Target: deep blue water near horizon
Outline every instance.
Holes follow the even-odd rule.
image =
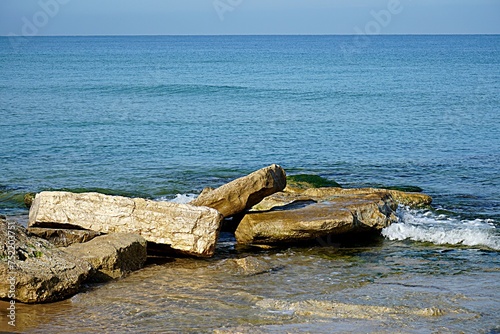
[[[27,39],[0,38],[0,215],[24,216],[23,193],[57,189],[89,191],[172,200],[178,194],[196,194],[207,186],[215,187],[274,162],[284,167],[288,174],[309,173],[335,180],[344,186],[419,186],[434,198],[433,210],[400,210],[400,223],[384,231],[384,247],[361,253],[353,266],[343,265],[330,274],[305,264],[312,258],[327,269],[337,262],[326,261],[322,250],[293,250],[287,256],[290,273],[276,274],[293,281],[295,272],[310,272],[329,281],[338,270],[357,281],[373,274],[372,280],[401,280],[400,290],[421,284],[421,290],[429,279],[441,282],[444,290],[469,292],[478,302],[456,302],[482,314],[484,328],[494,328],[497,310],[498,250],[500,250],[500,35],[460,35],[460,36],[370,36],[366,41],[355,36],[132,36],[129,37],[33,37]],[[77,314],[84,312],[100,318],[103,332],[115,319],[105,319],[107,313],[120,312],[130,304],[128,300],[112,311],[104,303],[113,299],[121,283],[140,297],[157,305],[158,296],[141,295],[140,284],[124,280],[95,292],[104,296],[103,306],[92,304],[99,298],[78,294],[71,304]],[[169,318],[162,303],[151,310],[151,322],[170,319],[173,325],[184,324],[181,318]],[[136,274],[138,280],[169,274],[163,266]],[[59,330],[68,329],[68,317],[52,318]],[[464,327],[477,333],[480,323]],[[423,330],[434,329],[432,322],[424,322]],[[261,277],[271,288],[274,280]],[[290,291],[289,299],[304,292]],[[452,245],[451,249],[442,250],[441,244]],[[400,273],[409,271],[407,282]],[[461,282],[471,282],[463,291]],[[380,297],[379,305],[391,298]],[[453,318],[445,325],[454,328]],[[307,299],[318,292],[306,292]]]

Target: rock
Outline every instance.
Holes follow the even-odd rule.
[[[395,190],[368,188],[355,188],[351,189],[329,188],[310,188],[300,193],[304,196],[311,196],[317,198],[324,199],[334,198],[338,196],[343,196],[348,194],[353,195],[359,194],[376,193],[382,194],[385,193],[389,193],[396,203],[407,206],[416,207],[430,205],[432,201],[431,197],[427,195],[419,193],[411,193]]]
[[[301,192],[299,191],[310,188],[331,187],[336,187],[341,188],[341,185],[336,182],[332,180],[329,180],[318,175],[302,174],[287,176],[287,186],[284,191],[291,192]]]
[[[96,237],[90,241],[85,243],[74,244],[62,250],[76,258],[81,259],[90,263],[93,269],[90,280],[102,282],[121,277],[130,272],[141,269],[146,261],[147,257],[147,243],[145,239],[139,235],[127,233],[114,233]]]
[[[405,192],[397,190],[388,190],[389,192],[397,203],[404,206],[408,206],[412,208],[416,208],[431,205],[432,201],[432,197],[428,195],[420,193],[410,192]]]
[[[223,216],[215,210],[207,207],[197,206],[167,202],[159,202],[138,198],[130,198],[118,196],[112,196],[95,193],[43,192],[37,194],[30,210],[29,227],[49,227],[86,229],[104,233],[138,233],[150,242],[166,245],[174,251],[190,255],[202,257],[213,256]]]
[[[211,191],[205,191],[189,204],[210,207],[219,211],[225,218],[230,217],[247,209],[258,203],[267,196],[284,189],[286,185],[286,172],[279,166],[274,164],[232,181],[218,188]]]
[[[335,301],[310,299],[296,302],[269,298],[262,298],[256,302],[256,306],[269,310],[285,312],[289,311],[293,314],[295,319],[299,316],[329,319],[361,319],[387,321],[389,319],[411,318],[417,316],[422,317],[441,316],[446,314],[445,311],[434,307],[428,308],[424,308],[401,306],[394,307],[373,305],[353,304],[343,303]]]
[[[256,211],[268,211],[274,208],[285,207],[289,207],[291,204],[296,203],[316,202],[318,201],[315,197],[303,195],[299,193],[287,192],[278,192],[263,199],[262,201],[255,205],[250,209],[251,212]]]
[[[198,197],[207,195],[210,192],[216,189],[212,187],[205,187],[198,196]]]
[[[98,236],[102,233],[99,232],[87,230],[61,229],[43,228],[33,227],[27,229],[30,235],[35,235],[43,239],[47,240],[53,244],[58,247],[66,247],[72,244],[77,243],[83,243],[91,240],[97,236]]]
[[[24,194],[23,200],[26,207],[27,208],[29,209],[31,206],[33,201],[36,194],[32,192],[31,192]]]
[[[318,203],[311,201],[311,197],[296,195],[303,200],[308,198],[309,202],[304,202],[304,207],[287,209],[286,205],[279,210],[264,212],[249,212],[242,220],[235,232],[238,243],[247,244],[265,244],[292,243],[309,240],[320,237],[351,232],[358,232],[380,230],[396,220],[394,213],[396,206],[390,195],[386,192],[370,192],[355,194],[347,194],[325,197]],[[286,202],[290,202],[294,195],[286,195]]]
[[[269,263],[261,259],[251,256],[246,257],[237,259],[225,259],[220,261],[216,266],[217,269],[235,275],[254,276],[266,273],[273,271],[279,270],[281,268],[274,267]]]
[[[395,190],[368,188],[346,189],[336,187],[310,188],[304,189],[294,188],[288,192],[288,185],[284,192],[278,192],[265,198],[251,209],[249,213],[243,218],[235,233],[239,243],[246,244],[261,244],[288,243],[312,239],[329,235],[340,234],[365,230],[380,230],[395,221],[394,211],[398,204],[414,207],[428,205],[433,201],[430,196],[418,193],[411,193]]]
[[[283,192],[279,192],[267,197],[251,209],[253,211],[262,211],[269,210],[275,207],[283,206],[292,203],[300,201],[316,201],[316,202],[332,200],[336,198],[348,195],[367,194],[375,193],[378,194],[389,194],[397,204],[413,207],[418,207],[430,205],[432,201],[431,197],[426,194],[406,192],[395,190],[372,188],[352,188],[346,189],[334,187],[330,188],[323,187],[322,188],[295,189],[291,192],[287,191]]]
[[[0,228],[0,298],[19,301],[25,303],[41,303],[58,301],[69,297],[78,292],[80,285],[88,276],[92,268],[89,263],[64,252],[45,240],[34,236],[29,236],[24,228],[19,224],[1,220]]]

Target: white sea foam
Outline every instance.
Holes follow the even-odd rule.
[[[182,204],[186,204],[193,200],[199,196],[196,194],[189,193],[185,194],[176,194],[174,198],[171,198],[171,196],[163,196],[156,199],[158,201],[165,201]]]
[[[411,210],[406,208],[400,208],[398,211],[398,222],[382,230],[382,235],[391,240],[403,240],[408,239],[423,242],[430,242],[441,245],[444,244],[474,246],[485,246],[492,249],[500,250],[500,233],[491,220],[478,219],[472,220],[462,220],[449,217],[445,215],[436,215],[430,211]]]

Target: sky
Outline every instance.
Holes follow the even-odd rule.
[[[0,35],[7,36],[82,35],[191,35],[264,34],[500,34],[500,0],[141,0],[0,0]]]

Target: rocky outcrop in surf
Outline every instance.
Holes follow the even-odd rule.
[[[147,199],[105,195],[99,193],[43,192],[36,194],[30,206],[29,229],[1,219],[0,240],[4,246],[0,251],[0,298],[6,299],[13,288],[16,292],[14,299],[26,303],[52,302],[66,298],[78,292],[82,282],[101,282],[118,278],[143,267],[148,255],[207,257],[214,255],[219,234],[224,217],[230,219],[238,244],[271,247],[277,244],[297,244],[334,235],[355,235],[368,232],[377,233],[396,221],[395,211],[398,205],[415,207],[429,205],[433,199],[424,194],[391,189],[362,188],[358,189],[345,189],[335,182],[314,175],[292,176],[288,185],[286,173],[279,165],[271,165],[216,188],[207,188],[194,200],[188,204],[153,201]],[[226,259],[220,269],[250,276],[257,275],[274,269],[250,257],[240,259]],[[7,283],[14,270],[16,274],[15,282]],[[16,244],[16,250],[8,249],[9,242]]]
[[[341,192],[333,196],[311,196],[296,194],[284,194],[276,195],[256,207],[265,208],[269,211],[253,211],[245,215],[235,232],[237,241],[244,244],[268,244],[295,243],[332,235],[361,232],[379,231],[397,220],[394,214],[397,205],[387,192],[379,192],[358,192],[354,194]]]

